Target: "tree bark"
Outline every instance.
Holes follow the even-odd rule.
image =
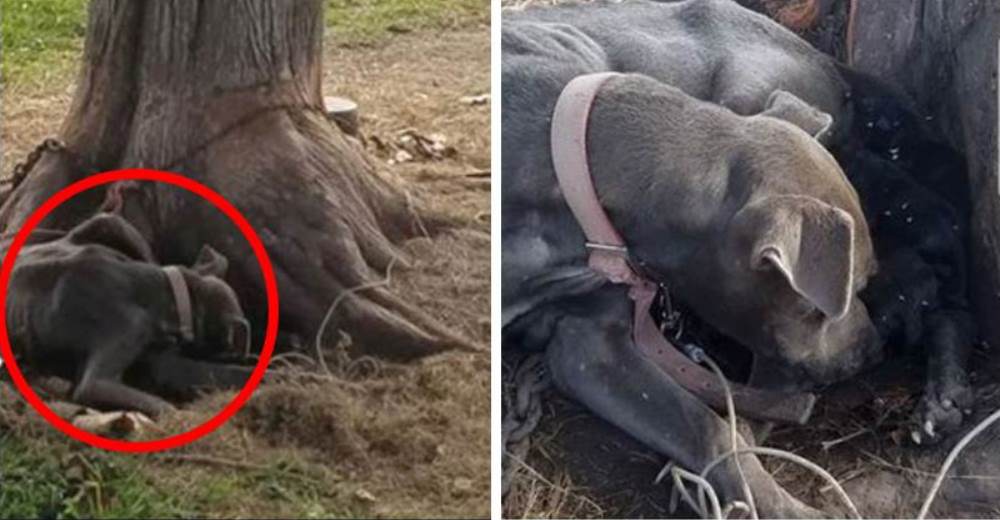
[[[0,209],[0,226],[15,231],[44,199],[68,184],[92,173],[82,163],[100,171],[129,167],[148,167],[178,172],[208,185],[233,203],[256,229],[273,260],[280,293],[282,331],[292,333],[311,343],[330,304],[343,295],[324,337],[332,344],[343,330],[367,353],[405,360],[454,347],[469,347],[467,342],[384,287],[348,291],[381,280],[391,264],[407,265],[406,255],[398,246],[403,240],[446,224],[444,218],[419,217],[419,209],[404,185],[377,172],[358,145],[325,119],[321,88],[323,27],[322,0],[91,0],[82,64],[72,105],[60,132],[71,154],[46,154]],[[184,263],[193,260],[202,244],[210,244],[230,258],[229,282],[236,288],[255,324],[263,324],[265,305],[261,272],[244,239],[226,218],[198,197],[167,186],[144,183],[123,210],[149,239],[162,263]],[[44,225],[64,230],[94,212],[105,197],[95,192],[59,209]]]

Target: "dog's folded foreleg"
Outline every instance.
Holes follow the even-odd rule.
[[[631,343],[629,312],[631,305],[622,289],[596,295],[588,301],[589,313],[566,316],[559,321],[547,350],[547,357],[553,380],[560,389],[585,405],[597,414],[687,469],[698,473],[716,457],[730,450],[730,435],[727,424],[707,406],[699,401],[640,354]],[[761,515],[769,517],[813,517],[821,514],[792,497],[780,487],[755,456],[742,455],[740,461]],[[741,486],[734,462],[730,459],[709,474],[709,480],[723,500],[744,500]]]
[[[159,390],[171,395],[190,396],[200,390],[240,388],[244,385],[254,368],[239,365],[216,363],[184,357],[174,350],[146,355],[143,360],[143,374],[151,385]]]
[[[919,444],[933,444],[959,428],[973,405],[973,394],[967,372],[967,365],[974,333],[973,319],[968,312],[959,310],[939,310],[929,315],[924,329],[929,332],[925,335],[927,354],[927,378],[923,396],[914,414],[914,427],[910,437]]]

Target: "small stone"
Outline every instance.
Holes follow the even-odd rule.
[[[471,479],[462,477],[458,477],[453,482],[453,488],[457,491],[461,493],[470,493],[473,489],[473,483]]]
[[[373,503],[377,501],[374,495],[368,491],[362,488],[363,489],[358,489],[355,493],[355,498],[364,502]]]
[[[394,156],[393,160],[397,163],[402,163],[409,162],[413,160],[413,155],[405,150],[397,150]]]

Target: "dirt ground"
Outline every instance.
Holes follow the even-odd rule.
[[[0,379],[0,461],[15,467],[0,467],[0,491],[31,484],[34,470],[51,466],[68,488],[51,491],[88,507],[84,514],[127,510],[129,486],[112,487],[107,480],[124,468],[129,479],[163,497],[164,502],[138,514],[225,517],[325,517],[330,515],[484,517],[489,515],[490,463],[490,374],[488,354],[446,353],[408,367],[367,361],[335,365],[336,379],[297,375],[263,386],[234,420],[201,442],[163,455],[137,456],[110,455],[70,441],[47,425],[15,395],[5,376]],[[392,289],[483,346],[489,346],[489,194],[490,124],[488,99],[462,99],[489,92],[489,30],[483,24],[446,32],[417,32],[398,35],[375,47],[342,48],[329,44],[325,50],[325,93],[350,97],[360,104],[363,134],[374,160],[393,174],[413,183],[415,192],[434,207],[457,217],[463,226],[432,238],[415,239],[406,246],[416,260],[412,270],[393,272]],[[43,138],[55,134],[72,95],[72,77],[42,89],[9,88],[3,93],[2,168],[5,176]],[[218,411],[233,394],[207,395],[162,420],[162,428],[193,427]],[[393,145],[403,133],[426,137],[437,154],[401,156]],[[19,453],[3,452],[3,446],[16,446]]]

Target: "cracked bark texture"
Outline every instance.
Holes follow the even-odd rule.
[[[408,263],[400,242],[446,224],[445,219],[418,215],[420,209],[401,184],[375,170],[360,147],[323,118],[321,89],[323,28],[322,0],[91,0],[82,63],[73,102],[61,128],[61,137],[76,157],[47,153],[0,208],[0,223],[6,232],[16,231],[43,200],[65,186],[94,172],[79,168],[80,162],[100,171],[131,167],[168,169],[204,183],[231,201],[257,230],[274,263],[280,298],[281,329],[311,343],[330,304],[348,289],[381,280],[394,258],[399,267]],[[225,254],[230,260],[229,278],[261,333],[266,306],[259,266],[235,226],[210,205],[195,196],[164,185],[145,183],[124,206],[125,215],[145,233],[163,263],[189,263],[206,242]],[[332,345],[344,330],[363,353],[404,360],[456,347],[473,348],[463,339],[383,286],[345,295],[326,331],[325,344]],[[96,211],[105,194],[95,190],[60,208],[45,221],[44,227],[66,229]]]

